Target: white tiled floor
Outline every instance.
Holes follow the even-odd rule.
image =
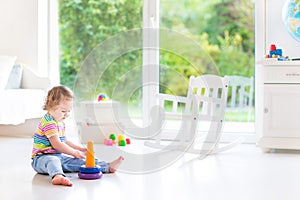
[[[120,166],[120,172],[113,174],[105,174],[101,179],[95,180],[84,180],[78,179],[76,173],[68,174],[68,176],[73,182],[73,187],[54,186],[50,184],[49,176],[37,175],[32,169],[30,165],[30,155],[32,142],[32,138],[14,138],[0,137],[0,150],[1,154],[0,177],[0,199],[3,200],[28,200],[45,200],[50,199],[77,200],[107,199],[112,200],[116,199],[125,200],[147,200],[172,199],[231,200],[299,200],[300,194],[300,156],[297,152],[264,154],[261,150],[253,145],[240,145],[229,151],[207,157],[202,160],[197,159],[196,155],[190,154],[185,154],[171,165],[155,172],[135,174],[122,172],[122,166]],[[124,166],[128,166],[133,161],[125,157]],[[107,155],[110,150],[104,148],[99,154]],[[126,149],[133,152],[134,144]],[[96,147],[95,150],[100,152],[100,148]]]

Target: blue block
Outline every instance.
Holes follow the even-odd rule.
[[[282,49],[277,49],[273,51],[270,51],[269,55],[270,53],[270,57],[271,59],[273,55],[282,56]]]
[[[80,167],[80,170],[79,168],[80,173],[89,174],[99,173],[101,171],[101,167],[97,165],[94,167],[90,167],[88,168],[84,165]]]

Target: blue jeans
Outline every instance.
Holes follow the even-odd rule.
[[[86,164],[84,159],[80,159],[68,156],[64,154],[45,154],[43,155],[37,155],[33,158],[32,162],[32,166],[34,170],[38,173],[43,174],[49,174],[51,178],[58,174],[65,176],[64,172],[78,172],[81,166]],[[109,173],[109,163],[95,159],[96,161],[96,165],[100,165],[102,173]]]

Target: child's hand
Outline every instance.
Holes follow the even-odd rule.
[[[82,146],[79,150],[85,153],[87,152],[87,148],[83,147]]]
[[[76,158],[81,158],[79,159],[85,158],[85,157],[84,153],[78,150],[74,150],[73,154],[72,155]]]

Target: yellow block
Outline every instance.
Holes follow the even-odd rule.
[[[89,141],[87,144],[86,162],[86,166],[87,168],[91,167],[89,168],[95,167],[95,162],[94,153],[93,142]]]
[[[118,137],[118,141],[124,140],[124,136],[123,135],[119,135]]]

